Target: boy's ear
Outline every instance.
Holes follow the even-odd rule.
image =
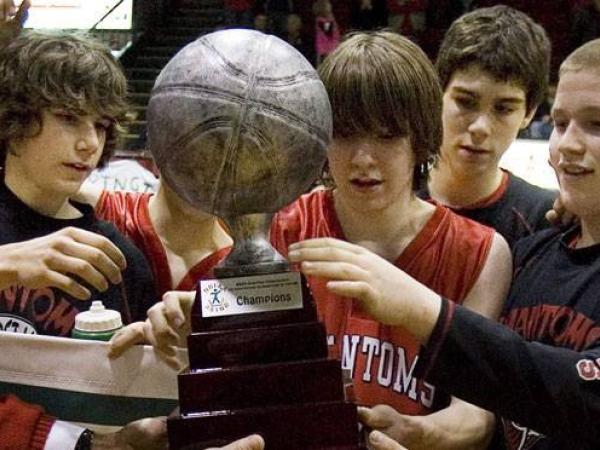
[[[534,107],[529,111],[527,113],[522,122],[520,126],[520,130],[522,130],[528,127],[534,116],[537,109],[537,105],[536,107]]]

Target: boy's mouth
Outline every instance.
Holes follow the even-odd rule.
[[[488,153],[488,150],[482,148],[466,145],[462,145],[461,144],[460,149],[473,154],[483,154]]]
[[[91,167],[85,164],[81,163],[64,163],[63,165],[67,167],[75,170],[79,172],[88,172],[92,170]]]
[[[580,176],[587,175],[594,172],[593,170],[583,166],[575,164],[568,164],[562,163],[558,165],[561,171],[567,175],[572,176]]]
[[[362,189],[369,189],[374,188],[382,184],[382,181],[377,179],[367,178],[354,178],[350,180],[350,183],[357,188]]]

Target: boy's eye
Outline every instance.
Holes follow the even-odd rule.
[[[590,131],[591,132],[598,133],[600,130],[600,121],[596,120],[590,120],[589,122],[588,120],[587,126]]]
[[[510,114],[515,111],[514,107],[504,104],[499,104],[495,106],[495,108],[496,112],[502,115],[506,115]]]
[[[68,124],[74,124],[78,123],[79,119],[79,116],[75,114],[65,111],[56,111],[58,112],[54,112],[55,118],[56,117],[60,120]]]
[[[474,98],[468,97],[456,97],[455,101],[459,104],[458,105],[464,108],[469,109],[473,109],[477,106],[477,102]]]
[[[564,120],[560,119],[555,119],[555,117],[552,121],[555,129],[556,128],[558,131],[565,130],[568,125],[568,122]]]

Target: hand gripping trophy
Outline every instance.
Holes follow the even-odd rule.
[[[268,449],[359,449],[356,408],[347,400],[339,361],[328,359],[325,330],[316,319],[315,307],[305,282],[268,243],[268,231],[272,214],[295,199],[309,188],[322,170],[332,129],[331,111],[326,92],[313,67],[299,52],[278,38],[255,31],[237,29],[211,33],[186,46],[166,66],[157,79],[149,104],[149,146],[165,182],[191,205],[221,217],[229,227],[235,245],[226,260],[215,269],[215,280],[200,280],[192,320],[193,331],[188,340],[190,370],[179,375],[180,415],[168,420],[170,449],[199,449],[231,441],[254,432],[263,435]]]

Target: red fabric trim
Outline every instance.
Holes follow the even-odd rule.
[[[435,238],[440,225],[442,222],[451,212],[447,209],[436,204],[436,209],[431,217],[414,239],[409,244],[403,251],[395,261],[395,265],[399,267],[407,267],[414,258]]]
[[[137,247],[144,253],[151,267],[157,287],[157,294],[159,298],[166,292],[174,289],[181,290],[194,290],[198,280],[212,277],[212,269],[230,253],[231,247],[225,248],[216,251],[195,264],[175,287],[166,252],[161,240],[152,223],[149,211],[149,202],[152,194],[148,193],[141,194],[133,193],[103,191],[96,207],[96,214],[103,219],[114,223],[119,230],[132,240]]]
[[[434,330],[434,334],[430,337],[434,339],[432,350],[429,355],[431,362],[435,361],[444,341],[445,341],[447,335],[455,313],[456,307],[456,303],[442,298],[443,306],[441,313],[444,315],[439,318],[438,327]]]
[[[497,189],[490,195],[470,205],[465,206],[459,209],[475,209],[484,208],[489,206],[495,203],[501,199],[507,191],[509,183],[509,179],[508,172],[502,170],[503,173],[501,182]]]
[[[213,272],[214,267],[226,257],[231,252],[231,247],[227,247],[218,250],[203,259],[191,268],[178,284],[174,290],[194,290],[198,281],[204,279],[209,279],[214,277]]]
[[[44,450],[45,445],[47,438],[54,423],[56,419],[52,417],[45,414],[42,414],[38,422],[38,425],[32,437],[30,447],[31,450]]]

